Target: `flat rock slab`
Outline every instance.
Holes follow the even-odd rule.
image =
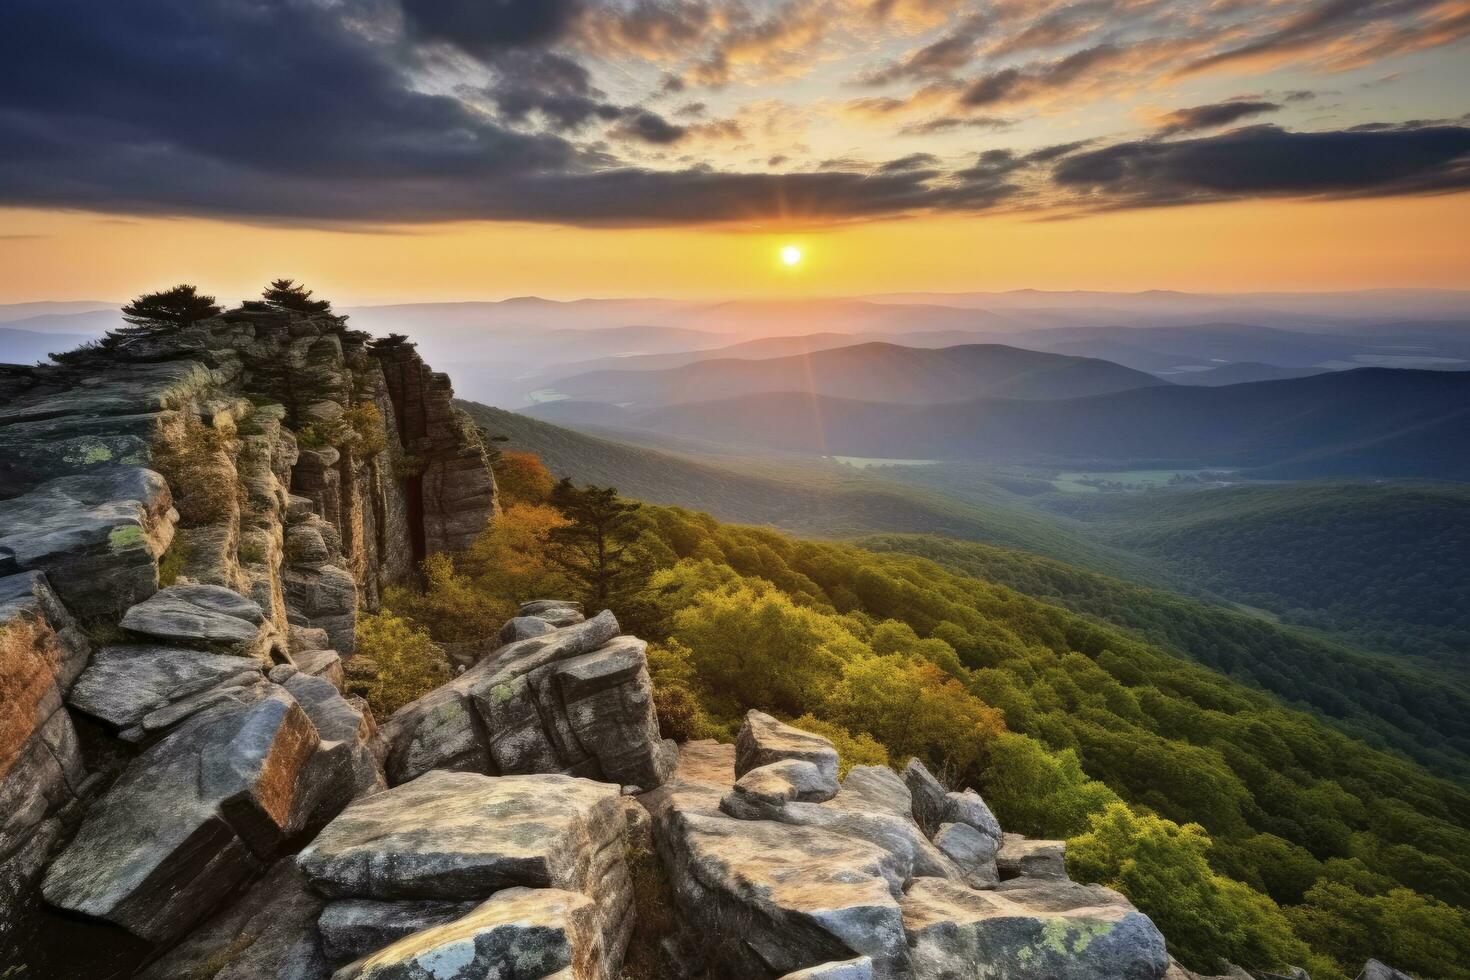
[[[493,777],[435,770],[405,785],[356,801],[335,818],[297,858],[312,886],[329,897],[362,897],[388,900],[407,899],[479,900],[500,889],[520,885],[588,890],[588,854],[621,837],[624,823],[618,786],[557,775]]]
[[[72,707],[118,728],[124,728],[139,724],[149,713],[194,696],[228,682],[261,677],[261,667],[258,662],[232,655],[152,645],[107,645],[97,650],[71,691],[67,701]]]
[[[824,738],[786,724],[763,712],[753,710],[747,713],[736,741],[736,776],[742,776],[753,769],[787,759],[794,759],[812,763],[833,787],[837,787],[838,755],[831,742]]]
[[[1171,965],[1164,940],[1151,921],[1118,894],[1105,888],[1060,881],[1019,880],[992,891],[979,891],[937,879],[917,879],[903,899],[903,920],[911,952],[911,976],[916,980],[952,980],[959,977],[985,977],[991,980],[1161,980]]]
[[[585,895],[558,889],[509,888],[498,893],[461,919],[412,934],[336,972],[332,980],[539,980],[556,976],[559,980],[594,980],[605,975],[594,904]]]
[[[874,975],[872,959],[867,956],[844,961],[828,963],[787,974],[780,980],[873,980]]]
[[[1005,880],[1021,877],[1038,878],[1065,879],[1067,875],[1065,860],[1066,841],[1053,840],[1029,839],[1021,835],[1006,833],[996,854],[996,860],[1000,877]]]
[[[464,916],[474,909],[476,903],[427,900],[388,902],[365,899],[344,899],[331,902],[322,910],[317,925],[326,958],[338,963],[361,958],[419,931],[448,923]]]
[[[73,615],[83,619],[118,616],[131,605],[152,595],[158,586],[157,560],[172,540],[176,518],[168,485],[158,473],[136,466],[112,466],[49,481],[20,496],[0,500],[0,571],[45,570],[52,585]]]
[[[823,802],[833,798],[838,790],[835,782],[829,783],[816,765],[800,759],[787,759],[750,770],[737,780],[732,793],[753,802],[775,805],[796,801],[807,802]]]
[[[699,938],[703,953],[734,975],[766,976],[863,955],[872,956],[878,978],[897,978],[907,955],[900,914],[891,882],[903,878],[894,855],[870,843],[819,829],[760,820],[737,820],[719,811],[720,800],[729,790],[734,774],[734,747],[695,741],[682,747],[679,763],[669,784],[640,797],[653,816],[656,841],[685,921]]]
[[[517,616],[506,622],[497,636],[502,644],[507,644],[544,635],[553,631],[558,628],[546,620],[535,616]]]
[[[129,608],[119,624],[125,629],[166,643],[181,645],[200,645],[242,653],[255,653],[265,624],[264,612],[254,601],[221,586],[184,584],[161,589],[148,599]]]
[[[42,888],[46,899],[59,907],[114,922],[141,938],[162,942],[174,938],[201,919],[276,852],[298,818],[303,772],[321,741],[308,717],[285,690],[265,684],[240,689],[239,698],[200,711],[131,762],[104,797],[90,808],[76,837],[49,868]]]

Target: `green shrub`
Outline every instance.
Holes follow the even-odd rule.
[[[384,719],[399,708],[447,682],[451,675],[447,659],[425,630],[390,612],[360,616],[357,627],[357,655],[370,659],[377,667],[376,676],[366,685],[366,696],[376,716]]]

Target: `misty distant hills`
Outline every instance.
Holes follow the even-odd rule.
[[[822,454],[891,459],[958,459],[1101,465],[1140,464],[1241,468],[1281,477],[1354,476],[1470,478],[1470,373],[1373,369],[1362,369],[1297,379],[1215,387],[1160,385],[1083,398],[1048,400],[985,398],[947,404],[898,404],[797,393],[769,393],[618,413],[601,406],[566,404],[544,406],[531,414],[565,423],[590,422],[747,446]]]
[[[1105,361],[1050,354],[1001,345],[968,345],[936,349],[916,348],[877,342],[815,351],[809,354],[761,359],[712,359],[663,370],[646,371],[602,370],[557,380],[554,390],[574,401],[607,403],[635,409],[698,401],[800,391],[828,397],[918,405],[960,401],[980,396],[1025,399],[1070,398],[1166,384],[1154,376]]]
[[[1330,369],[1310,367],[1287,367],[1257,362],[1239,362],[1201,371],[1180,371],[1165,375],[1168,380],[1177,384],[1205,386],[1220,386],[1274,380],[1283,380],[1313,376],[1325,373]]]
[[[45,361],[50,353],[69,350],[89,340],[94,339],[95,335],[81,334],[50,333],[24,329],[15,329],[8,326],[0,326],[0,363],[15,364],[33,364],[39,361]]]

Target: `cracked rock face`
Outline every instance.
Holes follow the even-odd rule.
[[[296,859],[314,890],[336,899],[368,899],[384,903],[430,900],[444,902],[480,901],[505,888],[560,889],[585,895],[594,905],[600,963],[619,964],[632,927],[632,891],[626,863],[627,825],[619,786],[552,774],[493,777],[436,770],[401,786],[359,800],[338,815]]]
[[[660,740],[644,643],[634,637],[618,636],[618,623],[606,610],[591,619],[504,646],[449,683],[397,711],[382,727],[381,743],[385,748],[389,783],[401,784],[431,770],[514,774],[558,772],[648,788],[662,783],[673,764],[673,751]]]
[[[981,891],[933,879],[918,879],[903,898],[904,925],[912,947],[912,976],[917,980],[943,980],[963,976],[984,976],[1010,980],[1159,980],[1170,966],[1164,940],[1152,923],[1114,891],[1070,882],[1019,879],[992,891]]]
[[[49,868],[42,888],[48,901],[60,907],[114,922],[136,935],[154,941],[172,940],[201,919],[276,852],[298,817],[299,778],[320,740],[307,715],[284,690],[262,685],[242,689],[237,699],[212,707],[194,716],[130,763],[104,798],[89,810],[76,836]]]
[[[718,978],[866,978],[900,980],[1164,980],[1171,965],[1157,928],[1115,891],[1048,876],[1048,867],[1033,862],[1014,880],[1000,884],[995,859],[999,842],[983,828],[999,830],[977,793],[949,793],[918,764],[903,778],[884,767],[854,767],[834,797],[820,803],[797,800],[793,785],[818,769],[807,757],[824,749],[821,740],[752,711],[745,729],[747,761],[759,741],[793,755],[740,773],[741,748],[707,742],[686,743],[673,777],[665,786],[640,798],[653,816],[655,842],[669,875],[685,931],[679,946],[683,957]],[[920,815],[964,817],[936,824],[932,842],[920,825]]]
[[[503,890],[462,918],[414,933],[336,972],[333,980],[486,980],[493,977],[526,980],[555,977],[570,980],[598,977],[602,958],[595,906],[586,895],[558,889],[511,888]]]

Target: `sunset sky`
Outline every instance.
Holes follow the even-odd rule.
[[[279,274],[304,279],[340,302],[587,295],[727,296],[1021,288],[1319,289],[1470,285],[1470,1],[1450,0],[1120,0],[961,2],[946,0],[154,0],[5,0],[0,22],[0,301],[123,297],[186,277],[230,299]],[[796,266],[779,261],[783,245],[803,249]]]

